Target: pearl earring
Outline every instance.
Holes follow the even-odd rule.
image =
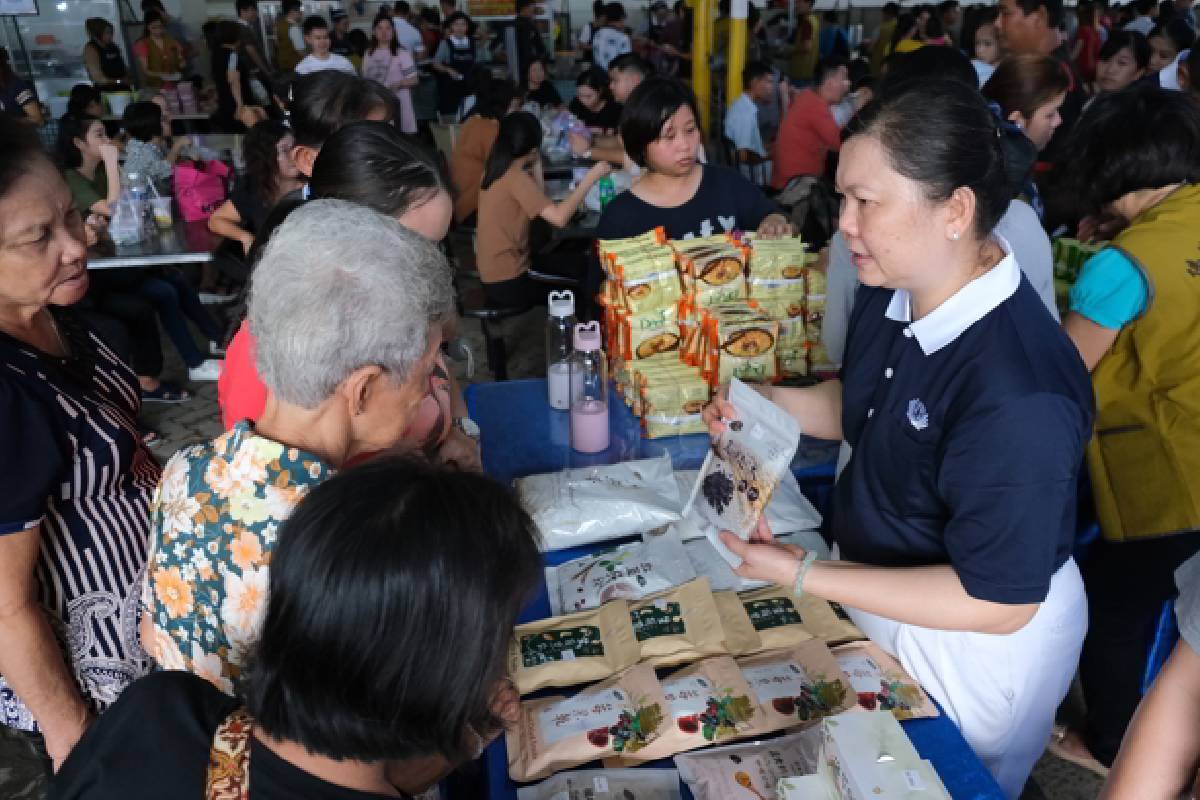
[[[951,232],[950,238],[955,241],[959,241],[961,233],[956,230]]]

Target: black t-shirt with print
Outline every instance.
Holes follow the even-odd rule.
[[[54,779],[49,795],[50,800],[147,800],[163,798],[203,798],[212,737],[221,722],[241,704],[192,673],[169,671],[149,675],[130,686],[113,706],[92,724]],[[351,790],[323,781],[284,760],[252,738],[250,762],[250,799],[255,800],[376,800],[385,796]]]

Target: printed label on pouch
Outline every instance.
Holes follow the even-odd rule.
[[[544,664],[562,661],[571,661],[581,657],[599,657],[605,655],[599,627],[593,626],[581,626],[579,627],[546,631],[522,636],[519,641],[522,663],[525,668],[535,667]]]
[[[863,655],[848,655],[844,656],[837,656],[837,661],[842,670],[850,679],[856,693],[874,693],[880,690],[881,671],[879,666],[870,657]]]
[[[705,679],[695,676],[690,676],[672,680],[664,681],[662,685],[665,697],[668,702],[672,718],[678,719],[700,714],[706,709],[707,701],[712,691],[711,684]]]
[[[755,666],[742,667],[742,673],[761,705],[777,698],[792,698],[800,696],[802,689],[808,681],[806,673],[799,665],[791,661]]]
[[[630,611],[630,618],[638,642],[662,636],[683,634],[687,631],[681,615],[680,603],[658,600],[646,607]]]
[[[617,723],[621,713],[627,707],[627,695],[620,689],[611,688],[595,692],[585,692],[545,708],[538,713],[538,723],[544,742],[548,746],[567,738],[592,731],[606,730]]]
[[[788,598],[780,597],[774,597],[743,603],[746,611],[755,629],[761,631],[792,624],[801,624],[802,620],[792,601]]]

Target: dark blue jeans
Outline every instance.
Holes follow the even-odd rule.
[[[169,268],[156,275],[148,275],[138,284],[137,293],[149,300],[153,304],[163,326],[186,365],[190,368],[198,367],[207,358],[197,347],[187,323],[188,319],[192,321],[207,339],[219,342],[222,336],[220,328],[200,301],[196,292],[181,275]]]

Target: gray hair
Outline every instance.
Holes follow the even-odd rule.
[[[250,329],[256,338],[257,367],[262,381],[282,401],[305,408],[316,408],[355,370],[368,364],[384,367],[401,383],[427,350],[431,327],[452,315],[454,298],[450,267],[435,244],[410,231],[391,218],[361,206],[340,200],[314,200],[294,210],[272,235],[254,272],[248,310]]]

